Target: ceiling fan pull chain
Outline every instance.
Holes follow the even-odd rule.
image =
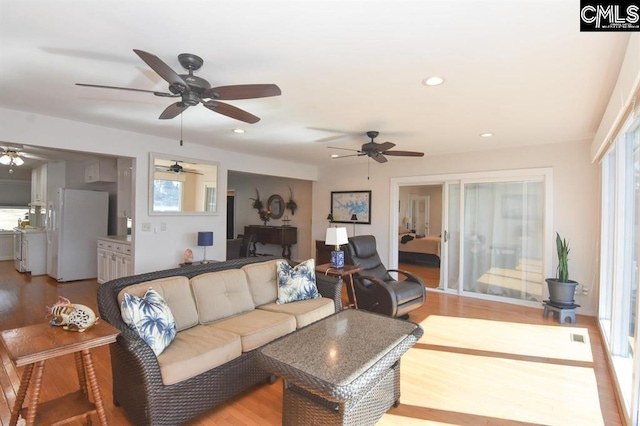
[[[180,117],[181,119],[180,136],[180,146],[183,146],[183,115],[181,113]]]
[[[367,157],[367,164],[368,168],[367,173],[367,179],[370,180],[370,157]]]

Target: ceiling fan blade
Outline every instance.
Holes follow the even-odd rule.
[[[383,155],[398,156],[420,157],[424,157],[424,153],[420,152],[408,151],[385,151],[384,150]]]
[[[157,56],[141,50],[133,49],[133,51],[159,75],[171,85],[177,88],[179,93],[189,90],[189,86],[182,78]]]
[[[252,124],[257,123],[261,119],[243,110],[228,104],[216,101],[210,101],[202,103],[205,107],[215,112],[225,115],[229,117]]]
[[[388,160],[381,153],[377,153],[369,156],[371,157],[371,158],[379,163],[386,163]]]
[[[166,97],[174,97],[181,96],[178,94],[174,94],[162,92],[159,92],[148,90],[131,88],[111,86],[101,85],[89,84],[79,83],[75,83],[76,85],[86,87],[123,90],[150,93],[152,93],[157,96]]]
[[[345,150],[349,151],[362,152],[360,151],[355,149],[351,149],[338,147],[329,146],[328,148],[332,149]]]
[[[281,95],[281,90],[276,84],[248,84],[246,85],[238,85],[222,86],[208,89],[203,92],[202,97],[225,100],[232,100],[249,99],[266,97],[277,96]]]
[[[385,142],[377,145],[377,149],[382,152],[386,151],[396,146],[396,144],[389,142]]]
[[[357,156],[367,155],[364,153],[360,153],[360,152],[356,154],[345,155],[341,156],[331,157],[332,159],[343,158]]]
[[[159,117],[159,119],[171,119],[177,116],[189,107],[189,106],[180,101],[170,105],[165,109]]]

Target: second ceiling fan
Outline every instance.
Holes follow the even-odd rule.
[[[345,155],[341,156],[333,156],[333,158],[342,158],[354,156],[362,156],[366,155],[379,163],[384,163],[388,161],[385,156],[398,156],[419,157],[423,157],[425,153],[412,151],[408,151],[390,150],[397,145],[391,142],[378,143],[373,140],[379,135],[379,131],[369,131],[365,133],[371,140],[370,142],[363,144],[360,150],[336,147],[329,147],[329,148],[356,152],[356,154]]]
[[[180,97],[181,100],[168,106],[158,118],[163,119],[171,119],[179,115],[189,107],[200,103],[208,109],[235,119],[252,124],[258,122],[260,118],[248,112],[226,103],[220,102],[220,100],[238,100],[277,96],[281,94],[280,88],[274,84],[253,84],[212,87],[207,80],[193,75],[193,72],[199,70],[204,63],[203,59],[196,55],[187,53],[179,54],[178,59],[181,65],[187,70],[189,74],[178,74],[165,63],[155,55],[138,49],[133,49],[135,53],[162,78],[169,83],[169,93],[133,88],[77,83],[78,86],[134,91],[152,93],[157,96],[164,97]]]

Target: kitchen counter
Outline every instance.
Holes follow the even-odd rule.
[[[42,233],[46,232],[45,228],[26,227],[24,228],[14,228],[14,230],[19,230],[20,232],[27,233]]]
[[[121,243],[131,243],[131,235],[107,235],[109,236],[100,237],[97,239],[104,240],[108,240]]]

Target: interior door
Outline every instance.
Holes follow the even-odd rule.
[[[229,191],[227,194],[227,239],[235,239],[234,233],[235,225],[235,192]]]

